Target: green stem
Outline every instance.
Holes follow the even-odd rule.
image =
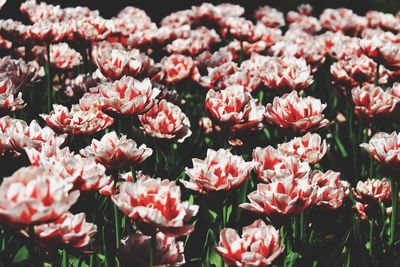
[[[149,267],[153,267],[156,263],[156,256],[157,246],[156,233],[154,233],[151,237],[151,241],[150,254]]]
[[[369,249],[369,253],[371,257],[372,258],[373,258],[374,240],[374,235],[375,221],[373,217],[369,222],[369,242],[370,244]]]
[[[68,264],[68,252],[64,249],[62,252],[62,267],[66,267],[70,266]]]
[[[303,243],[303,239],[304,241],[306,237],[306,226],[305,215],[303,211],[300,215],[300,239]]]
[[[36,253],[35,236],[34,225],[30,225],[29,228],[29,240],[28,244],[29,256],[30,262],[33,267],[40,266],[40,264]]]
[[[261,104],[262,106],[264,95],[264,91],[262,88],[260,91],[259,89],[258,98],[259,104]]]
[[[47,112],[50,112],[52,103],[52,88],[51,71],[51,67],[50,48],[50,44],[46,44],[47,59],[45,69],[47,80]]]
[[[378,85],[379,83],[380,73],[379,75],[380,65],[381,64],[377,63],[376,70],[375,81],[375,85]]]
[[[392,197],[392,210],[391,217],[390,234],[391,232],[389,243],[390,247],[393,247],[395,242],[395,237],[397,222],[397,216],[398,196],[398,182],[397,182],[395,177],[391,177]]]

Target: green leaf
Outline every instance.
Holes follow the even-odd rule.
[[[296,262],[300,260],[301,259],[301,255],[298,253],[292,251],[286,256],[285,261],[285,266],[289,267],[293,266],[297,266]]]
[[[16,254],[13,259],[13,263],[15,264],[23,262],[29,260],[29,252],[26,246],[22,246],[18,251]]]

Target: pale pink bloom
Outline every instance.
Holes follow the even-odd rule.
[[[336,209],[342,206],[343,202],[347,196],[349,184],[345,181],[340,181],[340,173],[329,170],[324,173],[318,170],[314,170],[310,175],[310,181],[311,185],[315,187],[316,192],[316,196],[315,205],[322,207],[325,209]]]
[[[94,18],[99,16],[99,11],[97,10],[91,10],[87,7],[77,6],[73,7],[67,7],[63,8],[64,13],[63,16],[63,21],[67,21],[76,20],[84,18]]]
[[[302,212],[315,202],[317,194],[307,179],[291,180],[293,179],[285,179],[280,181],[276,181],[268,184],[261,183],[257,185],[257,190],[250,193],[248,196],[250,203],[241,204],[239,207],[255,213],[262,214],[271,220],[284,220],[291,216],[299,214]]]
[[[92,43],[92,61],[95,65],[96,63],[96,59],[101,58],[108,52],[114,49],[119,50],[125,51],[125,50],[124,46],[120,43],[119,42],[99,41],[100,42],[96,42]]]
[[[26,148],[31,148],[40,149],[43,143],[51,144],[60,147],[64,143],[67,136],[65,135],[56,135],[54,131],[48,127],[43,128],[33,119],[29,125],[24,121],[20,121],[18,120],[6,129],[5,133],[9,136],[9,140],[14,150],[18,153],[22,152]]]
[[[44,3],[46,2],[37,3],[36,0],[27,0],[21,4],[20,9],[21,13],[27,15],[31,22],[33,23],[41,21],[45,21],[54,22],[59,21],[63,16],[63,11],[60,7],[59,5],[55,6],[50,4]]]
[[[69,147],[60,148],[57,143],[45,142],[47,143],[42,143],[39,148],[34,148],[28,147],[24,148],[26,154],[31,164],[31,165],[38,166],[40,165],[40,163],[50,159],[53,158],[61,160],[68,157],[73,157],[74,153],[70,151]]]
[[[182,10],[171,13],[162,19],[160,23],[162,27],[172,27],[177,28],[183,25],[189,25],[192,23],[193,11],[191,10]]]
[[[158,90],[153,87],[149,79],[147,78],[142,81],[137,80],[132,77],[124,76],[122,78],[111,83],[99,84],[98,89],[101,97],[100,98],[104,110],[119,114],[128,115],[132,115],[141,114],[146,112],[155,105],[155,98],[159,92]]]
[[[265,26],[273,28],[279,28],[283,26],[285,26],[285,22],[283,13],[274,8],[271,7],[267,5],[262,7],[261,7],[256,10],[254,15],[256,19],[262,22]]]
[[[152,62],[149,58],[143,55],[137,50],[126,51],[119,49],[113,49],[107,51],[100,57],[95,59],[98,67],[101,73],[106,77],[110,79],[119,79],[125,75],[132,76],[137,76],[144,72],[146,69]]]
[[[204,160],[198,159],[192,159],[193,165],[192,169],[186,168],[186,174],[190,177],[190,181],[180,180],[186,188],[204,193],[218,191],[227,191],[235,188],[239,186],[248,179],[250,172],[254,167],[254,163],[250,162],[245,162],[241,156],[233,155],[229,150],[223,149],[216,151],[208,148],[206,157]]]
[[[208,73],[207,76],[202,76],[197,79],[197,82],[202,86],[208,89],[220,90],[225,88],[226,87],[225,82],[226,79],[238,71],[239,69],[236,64],[236,63],[229,61],[227,62],[222,64],[214,67],[208,67],[207,70]]]
[[[82,39],[89,42],[94,42],[103,40],[114,31],[114,26],[111,20],[106,20],[99,16],[94,17],[90,17],[79,19],[76,22],[75,29],[75,33]]]
[[[205,27],[201,27],[190,31],[188,38],[179,38],[173,41],[169,44],[166,47],[167,52],[171,54],[182,54],[194,56],[197,55],[206,50],[209,50],[211,46],[217,43],[221,40],[219,36],[214,29],[209,29]]]
[[[358,32],[367,27],[367,18],[359,16],[349,9],[344,8],[340,8],[336,9],[326,8],[320,16],[320,22],[323,28],[330,30],[334,32],[342,32],[346,34],[352,35],[356,35]]]
[[[367,56],[375,60],[377,63],[382,64],[387,68],[391,70],[396,70],[400,69],[400,44],[396,44],[389,41],[385,41],[380,39],[376,36],[371,39],[362,39],[360,42],[360,46],[361,48]]]
[[[64,92],[65,95],[72,98],[78,98],[82,97],[85,93],[89,92],[91,88],[95,87],[99,84],[100,80],[95,78],[93,75],[87,74],[79,74],[73,78],[69,78],[65,79],[64,84],[65,91]]]
[[[159,103],[155,105],[146,113],[142,115],[139,115],[139,119],[145,132],[152,137],[158,139],[164,139],[175,140],[180,143],[184,141],[188,137],[192,134],[190,127],[190,122],[187,116],[181,111],[180,107],[169,102],[163,99]]]
[[[276,58],[271,58],[264,64],[263,69],[261,73],[261,79],[267,87],[276,91],[279,93],[288,92],[295,90],[299,91],[308,88],[312,84],[314,80],[311,74],[311,69],[310,67],[303,58],[288,57],[284,57],[280,58],[274,57]]]
[[[115,178],[118,178],[118,181],[131,182],[133,182],[141,177],[145,177],[146,175],[141,171],[137,171],[136,173],[135,171],[135,176],[132,175],[132,172],[122,173],[124,174],[118,173],[117,177],[113,177],[114,179],[109,179],[108,183],[99,189],[99,193],[104,196],[109,197],[110,197],[116,193],[119,192],[119,187],[120,183],[115,184]]]
[[[121,245],[118,253],[121,263],[125,266],[148,266],[151,246],[151,237],[140,233],[131,234],[121,240]],[[185,264],[184,247],[184,243],[181,241],[176,241],[174,237],[168,236],[161,232],[156,233],[156,252],[154,264],[158,266],[180,266]]]
[[[311,164],[315,164],[319,162],[324,156],[327,152],[329,148],[329,145],[327,145],[326,140],[322,140],[321,135],[314,133],[315,134],[308,133],[301,137],[296,137],[289,141],[290,142],[283,143],[279,145],[279,150],[283,151],[287,155],[291,155],[299,157],[301,161],[309,162],[307,163]]]
[[[371,10],[366,13],[366,18],[368,19],[368,23],[371,28],[381,28],[385,30],[396,32],[400,32],[400,19],[389,13],[385,13],[373,10]]]
[[[369,205],[368,204],[364,204],[360,202],[356,202],[355,207],[356,210],[360,219],[364,220],[368,220],[368,217],[366,213],[366,209],[367,209]]]
[[[67,43],[59,43],[61,44],[51,45],[50,48],[50,61],[53,68],[60,70],[67,70],[71,69],[80,65],[82,60],[82,56],[75,50],[69,47]]]
[[[42,157],[39,162],[39,166],[43,166],[48,170],[56,174],[63,179],[68,182],[73,184],[75,188],[84,191],[98,190],[110,182],[110,177],[105,174],[106,168],[101,164],[96,162],[94,158],[84,158],[79,155],[74,155],[71,153],[60,158],[61,155],[56,155],[52,157]]]
[[[245,91],[242,86],[234,85],[236,86],[230,86],[223,90],[219,91],[209,90],[206,96],[205,105],[206,111],[217,121],[226,126],[231,128],[232,131],[259,128],[262,121],[265,109],[262,105],[259,105],[257,100],[253,99],[249,93]]]
[[[97,227],[95,224],[87,222],[85,213],[81,213],[74,215],[68,212],[60,216],[56,221],[45,224],[42,224],[34,227],[34,237],[33,237],[40,247],[57,248],[81,248],[88,245],[92,237],[97,231]]]
[[[400,134],[394,132],[390,134],[383,132],[378,132],[371,138],[368,144],[366,143],[361,144],[360,147],[367,151],[370,155],[372,157],[379,163],[386,165],[390,165],[394,167],[398,167],[400,163]]]
[[[18,92],[14,85],[10,79],[4,76],[3,80],[0,80],[0,109],[6,109],[12,111],[14,111],[22,109],[26,106],[26,104],[22,98],[22,92]]]
[[[22,44],[25,42],[31,42],[30,37],[28,33],[29,26],[23,24],[22,22],[10,19],[6,19],[8,20],[0,20],[0,32],[3,37],[9,40],[10,40],[17,45],[18,44]]]
[[[253,160],[255,164],[255,170],[257,174],[258,178],[267,183],[276,181],[280,181],[286,179],[295,180],[300,179],[307,178],[311,170],[309,165],[307,162],[303,162],[297,157],[287,155],[279,149],[275,149],[271,146],[264,148],[258,147],[254,149],[252,154]]]
[[[377,64],[371,59],[364,55],[357,57],[352,57],[347,59],[343,59],[336,62],[331,65],[330,70],[335,84],[341,86],[345,86],[346,88],[350,88],[361,84],[365,82],[370,83],[374,83],[375,80]]]
[[[366,39],[371,39],[375,36],[382,40],[387,41],[388,41],[399,44],[400,42],[400,33],[395,34],[395,33],[388,31],[383,31],[382,29],[378,28],[374,29],[369,28],[365,29],[364,29],[361,34],[361,38]]]
[[[321,30],[322,28],[320,23],[318,19],[314,17],[301,15],[296,20],[289,24],[289,31],[296,30],[300,30],[311,34],[315,34]]]
[[[395,82],[397,83],[394,83],[392,87],[391,87],[389,91],[392,96],[399,101],[400,101],[400,84],[399,82]]]
[[[376,179],[368,179],[365,181],[358,181],[356,188],[353,188],[353,194],[358,201],[365,202],[370,202],[371,200],[377,202],[390,202],[391,196],[391,187],[390,182],[387,181],[385,177],[380,180]]]
[[[195,66],[192,58],[178,54],[174,54],[167,57],[162,58],[159,65],[161,69],[156,75],[157,76],[152,77],[152,80],[160,81],[164,81],[168,84],[174,84],[189,78],[195,74]]]
[[[229,266],[243,267],[244,266],[253,266],[266,267],[272,265],[272,263],[284,250],[284,245],[281,243],[280,232],[271,225],[266,225],[263,220],[258,219],[250,225],[243,227],[242,233],[242,237],[239,236],[236,230],[229,228],[222,229],[220,236],[220,240],[216,249],[218,253],[223,259],[225,263]]]
[[[359,45],[360,39],[356,37],[352,37],[346,36],[340,33],[327,32],[321,37],[325,39],[327,51],[330,56],[338,60],[362,56],[363,52]]]
[[[119,139],[117,135],[114,131],[104,135],[100,140],[93,139],[91,145],[80,151],[81,155],[88,157],[93,157],[97,162],[102,164],[108,169],[119,169],[123,168],[127,166],[140,164],[142,162],[152,154],[152,149],[149,148],[144,144],[138,147],[135,141],[128,139],[124,134]]]
[[[52,22],[44,20],[41,20],[28,27],[27,32],[30,38],[37,42],[46,44],[55,43],[59,42],[64,39],[68,31],[67,25],[64,23],[56,22]]]
[[[294,91],[289,94],[286,94],[281,97],[275,97],[272,104],[267,103],[265,117],[266,121],[283,129],[291,129],[295,132],[306,132],[315,129],[325,127],[329,124],[328,120],[324,118],[323,110],[326,108],[326,104],[322,104],[320,99],[314,98],[310,96],[306,97],[299,97],[297,91]]]
[[[356,87],[352,89],[352,99],[355,106],[354,109],[355,114],[361,117],[363,116],[369,119],[376,118],[374,117],[385,115],[393,111],[398,101],[391,95],[389,91],[384,91],[380,86],[376,86],[372,84],[365,84],[361,87]]]
[[[79,196],[79,191],[71,191],[72,185],[59,177],[49,172],[44,168],[30,166],[32,167],[24,167],[16,171],[12,176],[5,178],[0,186],[0,222],[8,227],[16,229],[25,227],[34,224],[40,224],[55,220],[60,217],[63,213],[67,212],[71,206],[75,203]]]
[[[98,106],[90,106],[86,107],[83,105],[77,104],[73,105],[69,111],[67,107],[61,105],[53,104],[53,111],[49,114],[41,114],[40,116],[45,120],[46,124],[54,130],[59,132],[66,133],[73,135],[80,134],[92,134],[100,131],[110,126],[114,123],[114,119],[102,112]]]
[[[322,38],[313,36],[298,30],[292,30],[286,32],[284,38],[273,45],[270,50],[274,56],[283,56],[300,58],[304,58],[311,67],[312,73],[315,73],[320,65],[321,65],[325,62],[326,48],[325,44]]]
[[[158,230],[169,236],[177,236],[186,235],[194,230],[194,225],[185,225],[186,222],[196,215],[199,207],[195,205],[191,205],[186,201],[181,202],[181,192],[179,186],[169,180],[153,179],[144,175],[139,177],[136,182],[123,182],[119,188],[120,192],[116,195],[112,195],[112,200],[125,215],[138,222],[143,223],[148,227],[156,231]]]
[[[204,132],[207,135],[213,132],[214,131],[213,126],[212,120],[210,118],[206,117],[201,117],[198,124],[199,126]]]

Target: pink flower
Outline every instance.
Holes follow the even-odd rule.
[[[174,84],[186,79],[190,78],[191,75],[195,74],[195,67],[192,58],[178,54],[174,54],[167,57],[165,57],[161,60],[160,65],[161,70],[152,79],[159,81],[164,80],[168,84]]]
[[[359,31],[367,27],[367,18],[359,16],[349,9],[344,8],[340,8],[336,9],[326,8],[320,16],[320,22],[323,28],[336,32],[340,31],[346,34],[352,35],[356,35]]]
[[[373,10],[371,10],[367,12],[366,17],[368,19],[368,23],[370,27],[375,28],[381,28],[385,30],[396,32],[400,32],[400,19],[395,17],[394,15],[389,13],[385,13]]]
[[[106,77],[114,80],[119,79],[125,75],[132,76],[137,76],[141,74],[146,68],[150,64],[152,64],[150,59],[145,56],[141,55],[138,50],[125,51],[120,49],[113,49],[104,53],[104,55],[100,57],[95,59],[98,67],[101,73]]]
[[[191,205],[187,201],[181,202],[181,193],[180,189],[175,183],[168,180],[154,179],[144,175],[139,177],[136,182],[123,182],[120,186],[120,192],[112,196],[112,200],[125,215],[132,219],[144,224],[149,227],[154,231],[158,230],[169,236],[177,236],[186,235],[193,231],[194,225],[185,225],[184,223],[196,215],[199,206]]]
[[[335,84],[349,88],[359,85],[365,82],[370,83],[374,83],[376,75],[376,70],[377,66],[375,62],[364,55],[358,57],[353,57],[346,59],[337,61],[331,65],[330,70],[334,80]]]
[[[100,140],[93,139],[91,145],[80,151],[81,154],[86,157],[93,157],[97,162],[102,164],[108,169],[119,169],[123,168],[127,166],[140,164],[142,162],[152,154],[152,149],[148,148],[143,144],[138,148],[136,142],[130,139],[127,139],[125,135],[122,135],[120,139],[114,131],[104,135]]]
[[[318,170],[316,170],[311,173],[310,178],[310,182],[315,188],[317,192],[315,203],[316,206],[320,206],[326,209],[336,209],[340,207],[347,196],[347,193],[349,185],[347,182],[340,180],[340,173],[329,170],[324,173]]]
[[[325,140],[322,140],[320,135],[315,133],[314,134],[308,133],[302,137],[296,137],[288,142],[279,145],[279,150],[283,151],[287,155],[291,155],[299,157],[301,161],[308,162],[310,164],[314,164],[318,163],[327,152],[329,148]]]
[[[256,164],[256,168],[255,168],[258,178],[267,183],[276,181],[280,181],[286,179],[296,180],[308,177],[310,170],[310,165],[306,162],[302,162],[299,158],[292,156],[288,156],[283,153],[285,152],[270,146],[264,148],[258,147],[254,149],[252,154],[253,160]]]
[[[382,64],[387,68],[391,70],[400,70],[400,44],[396,44],[389,41],[385,41],[380,39],[376,36],[371,39],[362,39],[360,42],[360,46],[361,48],[367,56],[375,60],[377,63]]]
[[[118,80],[117,80],[112,83],[105,83],[98,86],[99,92],[101,96],[100,100],[101,100],[104,111],[109,111],[120,114],[127,115],[133,115],[145,113],[156,103],[155,98],[158,94],[158,90],[154,88],[148,78],[144,79],[142,82],[137,80],[132,77],[125,76]]]
[[[121,246],[119,250],[119,259],[124,266],[149,266],[149,258],[151,246],[151,237],[140,233],[134,233],[136,234],[131,234],[121,240]],[[184,243],[181,241],[176,241],[174,237],[168,236],[159,231],[156,236],[156,250],[155,263],[158,267],[160,265],[173,266],[180,266],[185,264],[184,247]]]
[[[6,50],[11,49],[13,45],[11,41],[8,40],[1,36],[0,37],[0,49],[2,50]]]
[[[352,89],[352,98],[355,106],[354,111],[358,116],[364,116],[370,119],[383,115],[387,114],[393,111],[398,101],[393,98],[389,91],[384,91],[381,87],[370,84],[366,84],[361,87],[356,87]]]
[[[190,122],[187,116],[183,113],[179,107],[163,99],[158,104],[153,106],[148,112],[142,115],[139,115],[139,119],[145,132],[153,138],[175,140],[180,143],[184,141],[188,137],[192,134],[190,127]]]
[[[358,201],[364,202],[371,203],[371,201],[378,202],[384,202],[382,203],[390,202],[391,196],[391,187],[390,182],[387,181],[385,177],[380,180],[376,179],[368,179],[364,182],[360,181],[357,184],[356,188],[353,188],[353,194]]]
[[[84,247],[88,245],[92,236],[97,232],[97,227],[95,224],[86,222],[86,215],[83,213],[81,213],[74,215],[70,213],[65,213],[55,221],[46,224],[42,224],[34,227],[35,239],[39,246],[53,248],[80,248]]]
[[[248,129],[257,129],[262,121],[265,108],[263,106],[259,105],[257,100],[253,99],[249,93],[244,91],[244,87],[236,85],[237,86],[230,86],[223,90],[219,91],[209,90],[206,96],[205,105],[206,110],[215,120],[228,127],[232,131]]]
[[[56,22],[58,23],[53,23],[49,21],[45,20],[41,20],[28,27],[27,32],[30,38],[31,38],[37,42],[47,44],[60,42],[66,36],[68,29],[66,24],[64,23]]]
[[[72,188],[72,184],[68,183],[59,177],[49,172],[45,169],[40,167],[23,167],[15,172],[12,176],[5,178],[0,186],[0,222],[8,227],[16,229],[25,227],[34,224],[40,224],[55,220],[68,210],[76,201],[79,195],[79,191],[75,191],[69,192]]]
[[[294,91],[289,94],[286,94],[281,97],[275,97],[272,104],[267,103],[265,117],[266,121],[279,127],[285,129],[291,129],[295,132],[306,132],[315,129],[325,127],[329,124],[328,120],[324,118],[323,111],[326,107],[326,104],[321,104],[321,100],[310,96],[303,98],[298,95],[297,91]]]
[[[257,185],[257,190],[250,193],[248,196],[250,203],[241,204],[240,207],[255,213],[264,214],[271,220],[287,219],[289,216],[293,216],[299,214],[315,202],[316,195],[316,191],[314,191],[312,186],[309,184],[308,179],[300,179],[296,180],[290,179],[284,179],[284,180],[272,182],[268,184],[261,183]]]
[[[368,207],[368,204],[364,204],[359,202],[356,202],[355,207],[356,210],[360,219],[363,220],[368,220],[368,215],[367,217],[366,211]]]
[[[6,77],[2,80],[0,80],[0,109],[8,109],[6,110],[14,111],[22,109],[26,106],[26,104],[22,98],[22,92],[18,92],[11,80]]]
[[[280,232],[271,225],[267,225],[260,219],[254,222],[250,225],[243,227],[241,238],[235,230],[230,228],[223,228],[220,234],[220,240],[216,249],[227,265],[240,267],[245,266],[256,266],[265,267],[270,266],[275,259],[284,252],[284,245],[281,245]]]
[[[68,157],[73,157],[74,153],[70,151],[69,147],[60,148],[56,143],[54,144],[55,143],[45,142],[47,143],[42,143],[39,148],[27,148],[29,147],[24,148],[24,149],[29,160],[31,164],[32,165],[36,166],[40,166],[40,163],[50,159],[53,158],[60,160],[61,160]]]
[[[50,46],[50,59],[52,67],[53,67],[60,70],[68,70],[80,65],[82,60],[82,56],[76,51],[73,49],[69,47],[67,43],[61,43],[59,44]]]
[[[37,4],[36,0],[27,0],[21,4],[20,9],[21,13],[26,15],[29,17],[30,21],[34,23],[43,20],[51,22],[59,21],[62,17],[63,16],[63,12],[59,5],[56,6],[42,2]]]
[[[268,70],[261,72],[261,79],[267,87],[276,91],[280,93],[296,90],[300,91],[309,87],[313,82],[313,77],[311,74],[311,69],[304,59],[300,58],[290,57],[285,57],[281,58],[272,58],[264,64],[263,69]]]
[[[109,35],[113,32],[114,26],[111,20],[106,20],[99,16],[94,17],[89,17],[80,19],[76,21],[75,32],[80,38],[86,41],[90,42],[94,42],[103,40]]]
[[[389,165],[394,167],[398,167],[400,163],[400,134],[394,132],[390,134],[383,132],[378,132],[371,138],[368,144],[366,143],[361,144],[360,147],[367,151],[377,162],[385,165]]]
[[[250,172],[255,165],[251,162],[245,162],[241,156],[233,155],[229,150],[221,149],[217,151],[208,148],[206,157],[204,160],[196,159],[192,159],[193,165],[193,169],[186,168],[186,174],[190,177],[189,181],[180,180],[186,188],[204,193],[218,191],[227,191],[235,188],[239,186],[248,179]]]
[[[262,7],[261,7],[256,10],[254,15],[256,19],[262,22],[265,26],[273,28],[279,28],[285,25],[285,22],[283,13],[274,8],[271,7],[267,5]]]
[[[110,126],[114,123],[114,119],[110,117],[101,111],[99,106],[93,105],[94,104],[90,99],[90,104],[86,107],[81,98],[81,104],[74,104],[69,111],[68,108],[61,105],[53,104],[53,110],[49,115],[43,114],[40,115],[45,121],[48,126],[55,130],[59,132],[66,133],[73,135],[82,134],[92,134],[100,131]]]
[[[67,136],[65,135],[56,135],[53,130],[48,127],[41,128],[39,124],[33,119],[29,125],[24,121],[18,120],[9,127],[5,133],[10,137],[10,143],[15,151],[18,153],[22,152],[26,148],[31,148],[40,149],[41,145],[45,143],[49,144],[53,144],[57,147],[60,147],[64,143]]]

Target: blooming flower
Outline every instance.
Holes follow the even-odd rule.
[[[393,98],[389,91],[384,91],[381,87],[370,84],[366,84],[361,87],[356,87],[352,89],[352,98],[355,106],[353,111],[359,116],[364,116],[371,119],[380,115],[384,115],[392,112],[396,105],[398,101]]]
[[[288,216],[292,216],[300,213],[309,207],[310,205],[314,203],[316,196],[316,192],[315,192],[307,179],[300,179],[296,180],[290,179],[284,179],[284,180],[272,182],[268,184],[261,183],[257,185],[257,190],[250,193],[248,196],[250,203],[245,203],[240,205],[241,208],[248,210],[252,212],[266,215],[270,220],[275,221],[273,220],[287,219]]]
[[[174,54],[163,58],[160,62],[160,66],[161,70],[151,79],[153,80],[160,81],[164,80],[168,84],[175,84],[185,79],[188,79],[192,75],[196,74],[195,66],[192,58],[178,54]]]
[[[290,57],[285,57],[281,58],[272,58],[266,62],[263,67],[265,71],[261,72],[261,79],[267,87],[276,91],[279,93],[295,90],[299,91],[308,88],[313,82],[313,77],[311,74],[311,69],[304,59],[300,58]]]
[[[277,230],[271,225],[267,225],[260,219],[254,222],[250,225],[243,227],[242,236],[241,238],[235,230],[230,228],[223,228],[220,234],[220,240],[216,249],[219,254],[228,266],[235,266],[239,267],[246,266],[261,266],[263,267],[270,266],[275,259],[281,254],[283,253],[284,247],[281,243],[279,230]]]
[[[91,238],[97,231],[97,226],[94,224],[86,222],[86,215],[83,213],[81,213],[74,215],[70,213],[63,213],[56,221],[45,224],[42,224],[34,227],[35,240],[39,243],[40,246],[52,248],[56,247],[61,248],[67,247],[68,248],[81,248],[89,244]]]
[[[56,220],[72,206],[76,201],[79,195],[79,191],[74,191],[70,192],[72,185],[54,174],[49,172],[44,168],[30,166],[32,167],[24,167],[16,171],[12,176],[5,178],[0,186],[0,223],[12,228],[22,228],[34,224],[38,224]]]
[[[127,139],[125,135],[122,135],[120,139],[114,131],[104,135],[100,140],[93,139],[91,145],[80,151],[81,154],[86,157],[94,157],[97,162],[103,164],[106,168],[111,169],[109,168],[119,169],[135,164],[139,164],[152,154],[152,149],[148,148],[143,144],[138,148],[136,142],[130,139]]]
[[[339,31],[351,35],[355,35],[362,29],[367,27],[367,18],[359,16],[349,9],[344,8],[340,8],[336,9],[326,8],[320,16],[320,22],[323,28],[325,28],[334,32],[338,32]]]
[[[287,155],[293,155],[299,157],[301,161],[308,162],[310,164],[314,164],[319,162],[323,156],[327,153],[329,146],[327,145],[325,140],[322,140],[320,135],[315,133],[314,134],[308,133],[302,137],[296,137],[288,142],[279,145],[279,150],[283,151]]]
[[[314,170],[309,177],[311,185],[315,186],[316,192],[316,196],[315,205],[322,207],[326,209],[337,209],[342,205],[344,200],[347,196],[347,192],[349,185],[347,182],[340,180],[340,173],[329,170],[324,173],[318,170]]]
[[[239,186],[249,177],[250,172],[255,165],[251,162],[245,162],[241,156],[233,155],[229,150],[221,149],[217,151],[208,148],[206,158],[203,160],[197,159],[193,159],[193,169],[186,168],[186,172],[190,179],[189,181],[180,180],[186,188],[201,192],[225,191],[230,190]]]
[[[119,258],[124,266],[145,266],[149,265],[149,258],[151,246],[151,237],[140,233],[134,233],[122,239],[119,251]],[[178,266],[185,264],[184,245],[182,241],[176,241],[174,237],[168,236],[159,231],[156,236],[155,265]]]
[[[390,182],[387,181],[385,177],[380,180],[378,179],[368,179],[364,181],[358,181],[357,186],[353,190],[353,194],[358,201],[370,203],[372,201],[379,202],[383,202],[385,203],[390,201],[391,197],[391,187]]]
[[[380,64],[383,64],[387,68],[392,70],[396,70],[400,69],[400,44],[396,44],[389,41],[385,41],[380,39],[376,36],[371,39],[362,39],[360,42],[360,46],[361,48],[367,56],[373,59]]]
[[[158,229],[166,235],[177,236],[186,235],[193,231],[194,225],[185,225],[184,222],[195,216],[198,210],[198,206],[189,204],[188,202],[181,202],[181,193],[180,189],[175,183],[168,180],[154,179],[144,175],[139,177],[136,182],[125,182],[120,185],[120,192],[112,196],[112,200],[125,215],[132,219],[145,224],[155,230]]]
[[[118,80],[117,80],[112,83],[105,83],[98,86],[98,89],[101,96],[100,99],[104,110],[114,112],[119,114],[128,115],[142,114],[149,110],[155,103],[155,98],[159,91],[153,87],[148,77],[141,82],[131,77],[125,76]]]
[[[398,167],[400,163],[400,134],[394,132],[390,134],[383,132],[378,132],[371,138],[368,144],[366,143],[361,144],[360,146],[369,153],[371,157],[372,157],[379,163],[386,165],[390,165],[396,167]]]
[[[76,20],[75,32],[81,39],[90,42],[100,41],[105,39],[109,35],[111,34],[114,28],[112,21],[103,19],[99,16],[93,17],[89,17]]]
[[[205,105],[206,110],[210,115],[210,116],[223,125],[230,127],[230,131],[258,128],[262,121],[265,108],[258,104],[257,100],[253,99],[249,93],[244,91],[244,87],[236,85],[237,86],[230,86],[223,90],[219,91],[209,90],[206,96]]]
[[[278,28],[284,26],[285,24],[283,13],[274,8],[271,7],[267,5],[257,9],[255,12],[255,18],[263,23],[265,26],[273,28],[277,27]]]
[[[264,148],[258,147],[254,149],[252,154],[253,160],[256,164],[256,168],[255,168],[258,178],[267,183],[286,179],[290,179],[290,180],[306,178],[308,177],[310,170],[310,165],[306,162],[302,162],[299,158],[292,156],[288,156],[283,153],[285,152],[270,146]]]
[[[298,95],[297,91],[294,91],[289,94],[286,94],[281,97],[275,97],[272,104],[267,103],[265,117],[266,121],[279,127],[285,129],[291,129],[295,132],[306,132],[315,129],[325,127],[329,124],[328,120],[324,118],[323,111],[326,107],[326,104],[321,104],[321,100],[310,96],[303,98]]]
[[[164,139],[177,140],[177,142],[182,142],[191,135],[190,122],[186,115],[183,113],[179,107],[165,100],[161,100],[158,104],[153,106],[148,112],[142,115],[139,115],[139,119],[142,125],[145,132],[152,137],[159,139]]]
[[[361,84],[365,82],[370,83],[374,83],[376,75],[376,70],[377,66],[375,62],[364,55],[358,57],[353,57],[335,62],[331,65],[330,70],[335,84],[343,86],[350,88]]]
[[[61,43],[59,44],[50,46],[50,60],[51,64],[55,69],[64,70],[68,70],[80,65],[80,64],[82,60],[82,56],[76,51],[68,46],[69,45],[65,43]]]

